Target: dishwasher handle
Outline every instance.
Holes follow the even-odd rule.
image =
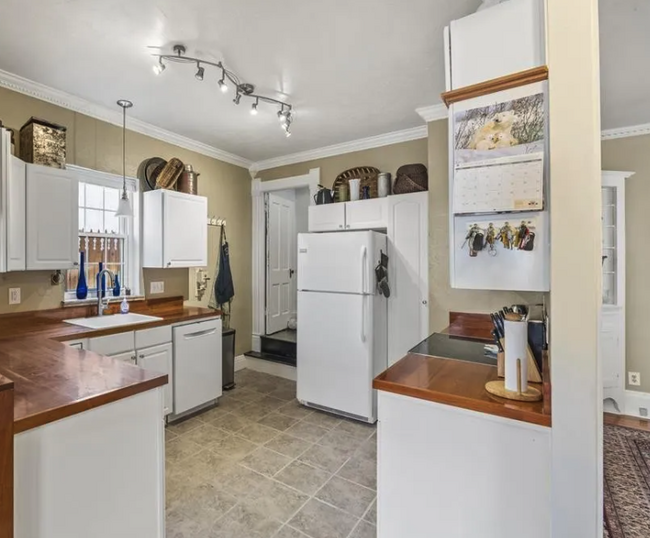
[[[216,328],[212,328],[200,331],[183,335],[183,338],[186,340],[197,338],[208,335],[215,334],[217,330]]]

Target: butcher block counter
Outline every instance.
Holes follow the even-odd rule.
[[[219,314],[213,310],[197,307],[184,307],[182,298],[165,299],[131,302],[131,311],[163,318],[155,321],[98,330],[86,328],[65,323],[64,319],[91,316],[96,313],[96,306],[66,308],[0,315],[0,375],[14,382],[14,433],[18,433],[167,384],[167,375],[147,371],[132,365],[88,351],[70,347],[60,342],[73,339],[101,336],[214,317]],[[120,305],[112,305],[113,312]]]

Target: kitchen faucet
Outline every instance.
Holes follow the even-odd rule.
[[[101,284],[103,275],[108,274],[110,281],[110,285],[109,289],[114,287],[114,275],[109,269],[105,268],[98,273],[96,278],[97,286],[97,296],[98,300],[97,304],[98,310],[98,316],[103,316],[104,310],[108,308],[108,297],[104,298],[102,296],[102,288]]]

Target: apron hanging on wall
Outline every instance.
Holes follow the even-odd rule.
[[[220,235],[218,260],[215,272],[217,276],[212,291],[209,307],[215,309],[223,310],[223,328],[230,328],[230,316],[232,300],[235,294],[234,285],[230,265],[229,250],[229,246],[226,235],[225,226],[222,226]]]

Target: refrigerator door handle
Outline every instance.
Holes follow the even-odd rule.
[[[361,301],[361,328],[360,330],[361,342],[366,342],[365,327],[365,310],[366,296],[362,294]]]
[[[367,249],[365,245],[361,247],[361,272],[362,270],[361,279],[361,290],[362,294],[366,294],[365,278],[366,274],[367,254]]]

